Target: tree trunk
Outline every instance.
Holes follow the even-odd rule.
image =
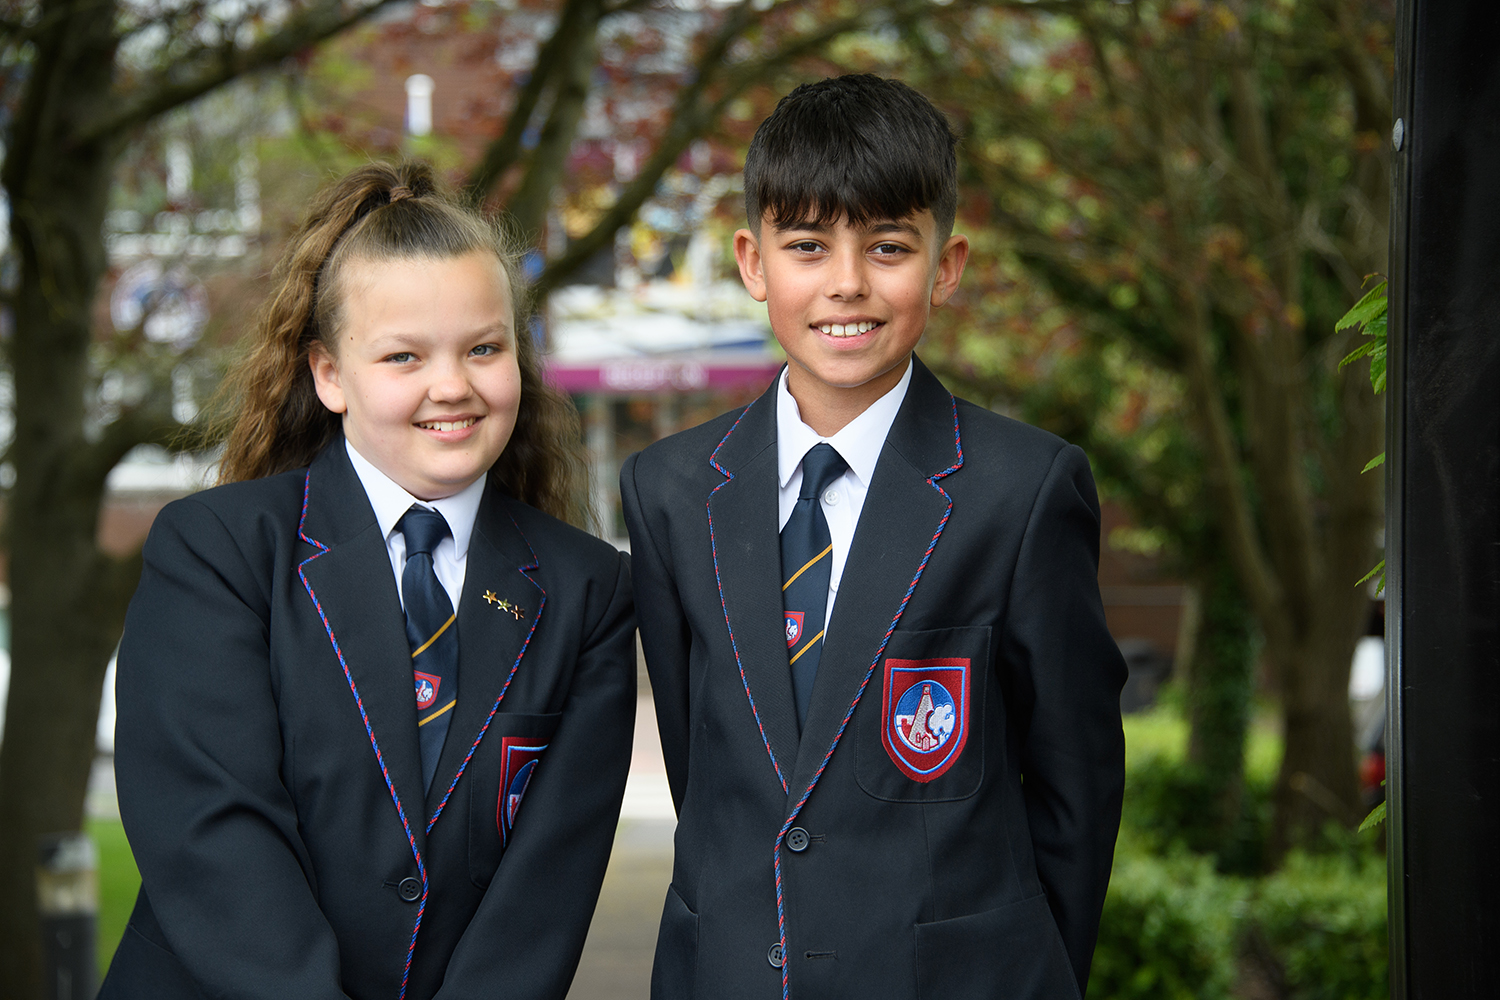
[[[134,563],[121,564],[98,551],[95,539],[104,475],[84,431],[91,312],[105,260],[101,236],[115,151],[110,143],[83,145],[69,141],[71,126],[109,97],[114,49],[112,6],[58,3],[44,7],[43,17],[56,16],[56,24],[40,38],[25,96],[15,121],[3,178],[12,206],[11,230],[21,269],[10,358],[15,384],[15,437],[11,452],[17,476],[7,504],[11,590],[11,677],[0,766],[0,854],[15,866],[17,875],[0,883],[0,977],[8,997],[30,1000],[43,996],[35,881],[38,839],[43,834],[80,830],[104,671],[133,582]]]
[[[1244,751],[1254,687],[1254,641],[1253,618],[1242,597],[1232,569],[1221,555],[1209,568],[1199,586],[1202,619],[1187,685],[1187,708],[1191,727],[1187,760],[1202,791],[1206,814],[1202,826],[1207,842],[1199,847],[1222,855],[1230,849],[1234,830],[1241,814],[1244,771]]]

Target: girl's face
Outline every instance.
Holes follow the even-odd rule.
[[[475,252],[461,257],[386,261],[349,260],[343,267],[341,322],[334,354],[318,343],[309,357],[317,392],[324,405],[343,416],[343,431],[352,447],[416,498],[430,501],[452,495],[482,477],[501,455],[515,427],[521,390],[510,291],[504,269],[491,253]]]

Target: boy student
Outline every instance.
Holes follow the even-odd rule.
[[[628,460],[621,473],[638,617],[678,821],[674,875],[662,918],[651,991],[655,1000],[804,998],[1078,998],[1085,988],[1117,832],[1124,776],[1118,699],[1126,668],[1105,626],[1096,578],[1100,516],[1085,455],[1051,435],[953,398],[913,354],[931,310],[954,294],[970,248],[965,236],[950,235],[956,206],[954,138],[942,116],[910,87],[869,76],[847,76],[796,88],[757,130],[744,169],[749,228],[735,233],[735,252],[746,288],[762,302],[789,361],[774,385],[752,405],[660,442]]]

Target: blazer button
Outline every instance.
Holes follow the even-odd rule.
[[[782,967],[784,963],[784,954],[782,945],[778,942],[770,947],[767,957],[770,965],[778,969]]]
[[[806,850],[810,842],[810,838],[806,830],[800,827],[793,827],[788,833],[785,841],[788,848],[795,853],[800,853]]]
[[[413,902],[420,898],[422,893],[421,884],[417,878],[407,877],[398,884],[398,893],[401,899],[406,902]]]

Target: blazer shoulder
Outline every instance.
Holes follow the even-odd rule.
[[[620,562],[624,556],[614,545],[586,531],[512,498],[504,497],[504,507],[542,564],[562,561],[570,572],[581,572],[593,577],[612,578],[618,574]]]
[[[1060,452],[1074,447],[1057,435],[1019,420],[994,412],[959,398],[957,402],[960,433],[966,467],[989,468],[994,465],[1002,465],[1012,471],[1023,470],[1044,477],[1057,459]]]
[[[212,487],[170,502],[157,514],[152,531],[169,530],[188,536],[197,535],[213,519],[220,523],[228,534],[242,541],[253,535],[271,535],[294,534],[301,515],[305,470],[299,469],[273,476]]]
[[[714,472],[709,460],[716,448],[748,408],[748,406],[731,410],[704,423],[668,436],[650,445],[628,459],[635,467],[638,479],[647,482],[661,481],[665,476],[667,481],[680,481],[684,475],[699,475]]]

